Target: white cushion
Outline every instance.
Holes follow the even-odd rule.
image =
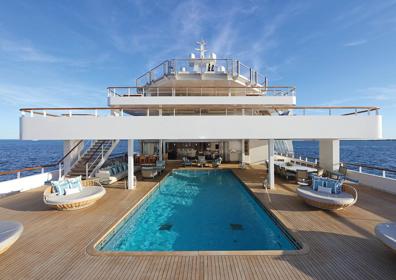
[[[0,251],[4,250],[12,245],[19,237],[22,234],[23,230],[23,226],[21,223],[14,221],[0,221]]]
[[[385,223],[381,224],[378,224],[375,229],[376,236],[386,245],[392,249],[396,251],[396,223]]]
[[[65,189],[65,195],[75,194],[80,192],[80,188],[68,188],[70,189]]]
[[[332,193],[332,189],[327,187],[319,186],[318,187],[318,192],[322,192],[325,193],[330,194]]]
[[[297,188],[297,192],[300,197],[319,202],[337,205],[345,205],[350,204],[354,202],[354,196],[346,192],[342,192],[338,194],[325,193],[312,190],[312,188],[310,187],[306,187],[300,186]]]
[[[106,192],[106,190],[101,186],[93,186],[89,187],[83,187],[82,191],[79,192],[74,194],[66,195],[57,195],[53,193],[46,195],[45,199],[45,203],[51,205],[63,204],[68,203],[75,203],[88,200],[94,199],[98,199],[103,196]]]

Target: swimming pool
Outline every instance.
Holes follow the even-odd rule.
[[[246,188],[230,170],[173,170],[145,200],[119,223],[96,247],[100,251],[227,251],[250,250],[294,250],[299,249],[299,245],[294,240],[276,220],[249,192]]]

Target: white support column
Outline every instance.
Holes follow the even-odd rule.
[[[319,147],[319,162],[321,167],[325,169],[330,171],[334,171],[338,170],[340,163],[340,151],[339,140],[327,139],[323,139],[325,140],[320,140]]]
[[[268,142],[268,162],[269,160],[268,169],[268,174],[267,178],[270,189],[275,189],[275,183],[274,164],[274,139],[269,139]]]
[[[241,163],[243,164],[245,161],[245,141],[243,138],[241,141],[242,148],[241,146]]]
[[[129,189],[133,189],[137,186],[135,185],[134,172],[134,141],[131,139],[129,139],[128,142],[128,184],[127,188]]]
[[[161,140],[163,139],[159,140],[159,160],[162,161],[163,159],[163,140]]]

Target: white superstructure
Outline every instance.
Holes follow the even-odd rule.
[[[287,86],[270,86],[267,78],[235,59],[218,59],[215,53],[206,55],[205,42],[201,41],[198,48],[199,55],[191,54],[188,59],[175,59],[167,60],[140,76],[133,87],[109,87],[107,92],[108,108],[31,108],[21,109],[22,113],[20,120],[20,138],[26,140],[65,140],[65,154],[69,151],[71,146],[81,140],[107,140],[109,152],[116,140],[125,139],[129,140],[129,175],[134,168],[133,155],[133,140],[142,140],[142,153],[157,154],[160,158],[179,159],[183,157],[196,157],[199,153],[209,157],[221,156],[224,160],[254,164],[269,160],[270,166],[269,178],[270,185],[274,186],[273,165],[274,145],[281,146],[276,140],[311,139],[320,139],[320,163],[330,169],[336,168],[339,163],[339,139],[380,139],[382,135],[382,120],[377,107],[322,107],[296,106],[296,88]],[[73,161],[78,161],[81,156],[79,152]],[[129,185],[133,188],[133,180],[129,179]]]

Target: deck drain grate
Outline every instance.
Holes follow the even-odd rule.
[[[230,224],[231,231],[232,230],[243,230],[243,225],[241,224]]]
[[[168,231],[171,230],[172,226],[172,224],[162,224],[159,228],[159,230],[164,231],[164,230]]]

